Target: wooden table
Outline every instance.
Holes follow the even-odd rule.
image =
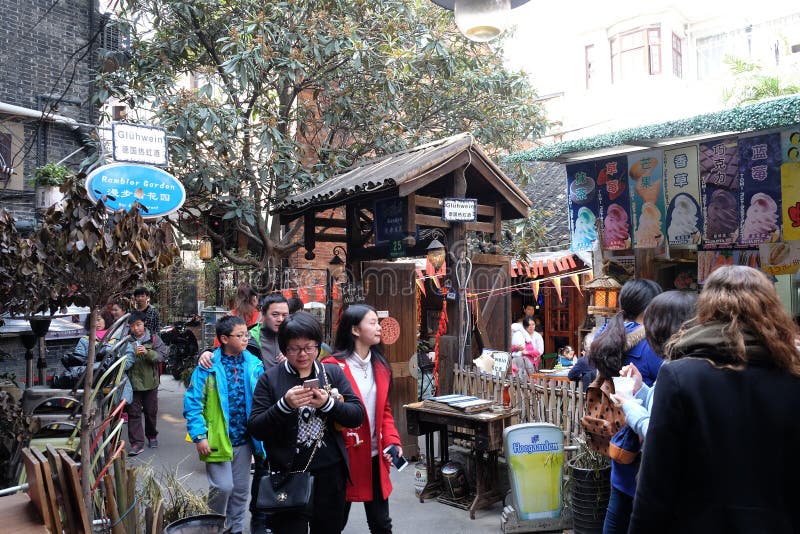
[[[512,417],[518,414],[518,410],[514,409],[499,413],[488,411],[470,414],[435,409],[425,406],[423,402],[405,405],[408,434],[418,436],[425,435],[425,459],[427,467],[427,482],[420,496],[420,502],[435,495],[441,491],[441,475],[434,467],[435,447],[434,434],[439,431],[439,455],[443,465],[449,461],[448,444],[448,427],[458,427],[472,430],[476,454],[476,481],[475,496],[469,508],[470,518],[475,519],[475,510],[488,508],[494,503],[503,499],[504,495],[498,489],[498,454],[502,449],[502,437],[504,428],[512,423]]]
[[[558,372],[554,373],[547,373],[537,372],[530,374],[531,380],[542,380],[547,381],[554,384],[560,382],[564,382],[569,383],[568,370]]]

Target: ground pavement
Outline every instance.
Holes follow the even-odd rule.
[[[433,501],[419,503],[414,494],[414,470],[412,465],[401,472],[392,471],[393,492],[390,498],[390,510],[393,521],[393,534],[421,534],[500,533],[500,516],[502,505],[497,502],[492,509],[477,511],[475,520],[470,520],[468,512]],[[207,487],[204,465],[197,458],[194,444],[185,441],[185,421],[182,416],[184,387],[168,375],[163,375],[159,392],[158,437],[159,445],[157,449],[145,449],[142,454],[130,461],[132,465],[148,463],[157,469],[169,470],[177,475],[188,488],[205,491]],[[368,530],[362,504],[354,504],[344,534],[368,534]]]

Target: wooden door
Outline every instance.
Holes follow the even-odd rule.
[[[403,406],[417,401],[417,381],[409,372],[409,359],[416,356],[417,320],[415,275],[414,264],[373,261],[363,263],[362,278],[366,302],[379,311],[388,311],[389,316],[394,318],[400,323],[400,337],[393,345],[384,345],[385,356],[391,365],[393,375],[390,396],[392,411],[405,455],[409,457],[419,456],[417,436],[410,436],[407,431],[406,418]]]
[[[554,353],[565,345],[570,345],[580,354],[581,335],[580,330],[585,320],[586,314],[586,302],[583,293],[573,285],[571,281],[564,280],[562,284],[561,297],[560,301],[556,290],[550,283],[544,288],[545,294],[545,316],[544,331],[545,353]]]
[[[475,329],[480,339],[473,342],[473,355],[478,356],[480,348],[488,348],[504,351],[508,351],[510,347],[511,305],[509,258],[505,256],[482,254],[473,254],[472,259],[472,273],[469,284],[469,292],[475,295],[477,306],[477,315]]]

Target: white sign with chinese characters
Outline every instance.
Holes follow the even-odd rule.
[[[461,222],[473,222],[477,220],[477,199],[471,199],[447,198],[442,200],[443,212],[442,217],[444,221]]]
[[[166,132],[163,128],[126,123],[114,122],[112,126],[112,153],[114,161],[141,163],[165,167],[168,163],[168,152]]]

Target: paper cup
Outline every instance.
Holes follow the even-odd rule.
[[[614,388],[616,393],[628,397],[633,397],[634,377],[613,377]]]

